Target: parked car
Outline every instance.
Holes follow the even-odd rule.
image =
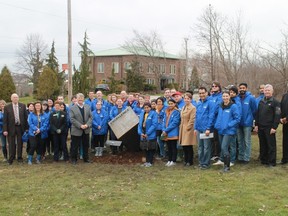
[[[100,91],[104,92],[108,92],[110,89],[108,84],[97,84],[96,89],[95,87],[95,92]]]

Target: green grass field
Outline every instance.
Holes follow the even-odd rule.
[[[219,166],[206,170],[199,170],[196,165],[190,168],[185,168],[180,163],[175,167],[165,167],[163,162],[157,162],[154,167],[145,168],[138,165],[86,164],[80,163],[75,166],[64,163],[53,164],[49,162],[39,165],[28,166],[26,163],[22,164],[14,163],[11,167],[1,161],[0,168],[0,174],[1,178],[0,191],[1,202],[0,215],[132,215],[175,215],[179,216],[184,215],[288,215],[287,178],[288,166],[279,165],[274,168],[268,168],[260,165],[257,160],[258,154],[258,137],[253,136],[252,162],[248,165],[236,165],[232,167],[230,173],[222,174]],[[278,160],[281,160],[281,136],[278,131]]]

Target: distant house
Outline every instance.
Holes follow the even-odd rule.
[[[27,75],[26,74],[12,73],[13,82],[14,82],[16,89],[16,93],[21,97],[27,96],[31,96],[33,93],[33,83],[31,83]]]
[[[116,48],[97,52],[91,57],[90,68],[91,69],[93,78],[95,79],[97,83],[102,82],[107,82],[112,73],[112,69],[114,68],[116,79],[121,80],[125,80],[127,74],[126,70],[131,68],[130,64],[133,60],[139,62],[141,74],[146,78],[146,84],[152,84],[158,86],[157,80],[158,81],[162,90],[168,85],[172,83],[178,83],[181,89],[184,87],[185,72],[185,60],[175,55],[164,53],[156,52],[152,57],[143,51],[140,50],[137,54],[130,52],[123,48]],[[155,72],[155,68],[157,69],[157,73]]]

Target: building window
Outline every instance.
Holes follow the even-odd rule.
[[[112,62],[112,69],[114,69],[114,73],[119,73],[119,62]]]
[[[166,70],[165,64],[160,64],[159,69],[161,74],[165,74]]]
[[[183,69],[182,72],[183,75],[187,74],[186,73],[186,65],[184,65],[182,69]]]
[[[149,78],[147,79],[146,80],[147,85],[148,84],[155,85],[155,80],[150,78]]]
[[[148,73],[153,73],[154,68],[154,64],[153,63],[149,63],[148,66]]]
[[[104,63],[98,63],[97,66],[97,72],[100,73],[104,73]]]
[[[131,66],[130,62],[125,62],[124,65],[124,73],[127,73],[127,70],[131,70]]]
[[[173,78],[172,79],[168,79],[168,84],[173,84],[175,81]]]
[[[176,65],[170,65],[170,74],[174,74],[175,76],[176,72]]]

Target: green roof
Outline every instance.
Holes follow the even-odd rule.
[[[182,58],[176,55],[170,54],[165,52],[155,51],[153,55],[149,55],[143,48],[138,48],[133,52],[127,51],[129,50],[122,47],[118,47],[118,48],[111,49],[95,52],[94,51],[94,56],[98,57],[109,56],[116,56],[131,55],[135,55],[135,53],[136,53],[141,56],[150,56],[166,58],[175,59],[182,59]]]

